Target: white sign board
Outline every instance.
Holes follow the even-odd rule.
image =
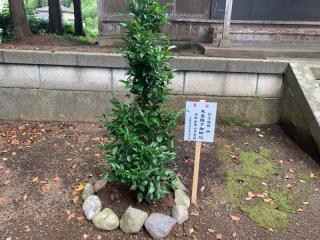
[[[216,121],[217,103],[211,102],[186,102],[185,126],[184,139],[186,141],[190,141],[207,142],[212,143],[214,140],[214,133]]]

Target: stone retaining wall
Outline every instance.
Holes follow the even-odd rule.
[[[0,52],[0,118],[12,120],[33,120],[82,121],[86,122],[97,121],[102,114],[110,111],[112,107],[109,102],[113,93],[123,100],[130,101],[128,94],[120,80],[125,78],[126,64],[119,54],[102,54],[59,52],[21,51],[5,50]],[[219,106],[218,118],[223,120],[235,115],[241,119],[259,124],[277,123],[279,119],[279,105],[282,94],[283,77],[287,64],[282,62],[262,60],[216,59],[208,58],[178,57],[172,62],[172,66],[177,72],[171,84],[172,91],[170,107],[177,109],[183,108],[186,100],[203,99],[210,101],[218,100]]]

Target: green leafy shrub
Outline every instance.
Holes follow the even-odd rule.
[[[47,20],[35,18],[33,15],[29,15],[31,16],[28,16],[28,20],[31,31],[34,34],[43,34],[48,33],[49,27],[49,22]]]
[[[4,12],[0,14],[0,30],[1,28],[0,35],[1,43],[6,43],[10,41],[12,37],[13,28],[13,24],[10,16],[8,12],[6,11],[2,11]]]
[[[160,28],[168,22],[166,11],[167,5],[163,5],[155,0],[127,0],[130,20],[122,25],[126,30],[126,34],[123,38],[127,48],[123,50],[123,54],[129,65],[128,78],[122,81],[134,96],[134,101],[129,104],[122,103],[115,98],[111,101],[114,106],[111,116],[113,120],[110,123],[104,115],[104,121],[113,141],[104,145],[105,153],[105,160],[108,166],[109,178],[114,181],[119,181],[129,186],[133,190],[137,192],[137,198],[139,202],[156,200],[164,197],[167,192],[171,182],[175,180],[175,175],[172,169],[172,164],[175,157],[175,152],[172,132],[175,128],[179,112],[170,112],[164,108],[163,104],[167,99],[170,90],[167,86],[173,77],[173,73],[169,67],[169,62],[172,58],[170,50],[174,48],[170,43],[168,37],[160,34]]]

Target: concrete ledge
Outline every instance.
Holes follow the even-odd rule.
[[[120,54],[114,54],[71,52],[30,51],[24,50],[0,50],[1,57],[0,62],[5,63],[20,64],[35,65],[33,64],[43,65],[66,66],[96,67],[111,68],[126,68],[127,66],[126,61],[122,58]],[[176,57],[172,62],[172,68],[182,71],[204,71],[246,73],[264,73],[281,74],[285,73],[288,66],[288,63],[284,61],[268,60],[257,60],[235,59],[216,58],[204,57]]]
[[[282,100],[281,115],[280,121],[291,137],[303,148],[317,159],[320,160],[320,88],[309,66],[299,63],[291,63],[286,76],[284,96]]]

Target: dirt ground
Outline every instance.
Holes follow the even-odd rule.
[[[30,50],[39,51],[61,51],[82,52],[105,53],[117,53],[117,48],[107,47],[98,46],[98,42],[94,43],[89,43],[77,41],[68,40],[61,37],[58,37],[54,35],[34,35],[19,41],[15,40],[5,44],[0,44],[0,49]],[[174,53],[174,55],[181,56],[200,56],[202,55],[198,49],[184,48],[178,48]]]
[[[218,125],[214,144],[204,144],[202,154],[201,164],[199,200],[197,207],[192,206],[190,210],[190,219],[182,225],[176,225],[168,239],[245,239],[266,240],[277,239],[288,240],[303,239],[316,240],[320,239],[320,204],[319,185],[320,165],[307,155],[285,135],[281,128],[275,125],[261,128],[263,135],[256,128]],[[98,178],[103,157],[101,149],[101,142],[105,141],[103,128],[97,124],[24,122],[16,122],[0,121],[0,239],[8,240],[41,239],[51,240],[66,239],[151,239],[144,229],[139,234],[127,235],[118,230],[110,232],[97,231],[84,217],[81,210],[82,202],[79,188],[81,184]],[[240,210],[239,206],[228,201],[225,193],[227,172],[241,165],[238,161],[239,151],[253,151],[258,152],[263,148],[271,151],[269,162],[288,172],[291,177],[283,177],[282,173],[276,176],[277,181],[282,184],[292,183],[294,189],[297,182],[310,189],[309,194],[295,204],[295,209],[289,219],[289,225],[285,230],[277,231],[260,227]],[[146,211],[170,214],[170,210],[173,204],[173,193],[169,194],[166,199],[159,202],[139,205],[135,203],[134,196],[126,187],[110,182],[106,189],[98,194],[102,201],[103,207],[110,207],[120,216],[130,204]],[[178,174],[189,190],[191,186],[193,168],[194,144],[182,141],[183,129],[181,125],[176,132]],[[298,173],[305,173],[312,176],[309,182],[297,179]],[[221,156],[221,149],[230,150],[230,156]]]

